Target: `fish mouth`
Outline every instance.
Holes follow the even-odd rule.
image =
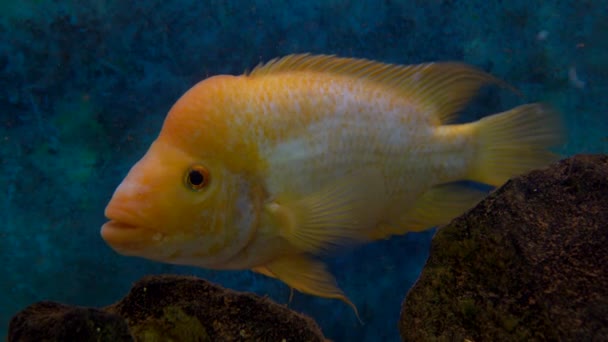
[[[111,220],[105,224],[108,225],[112,228],[109,229],[135,229],[139,228],[135,225],[117,221],[115,220]]]
[[[115,220],[110,220],[103,225],[100,232],[102,237],[110,247],[123,254],[130,254],[129,251],[134,251],[156,243],[160,242],[164,236],[162,233],[143,227]]]

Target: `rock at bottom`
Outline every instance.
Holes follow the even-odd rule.
[[[429,258],[418,281],[403,302],[399,328],[404,341],[505,341],[550,340],[608,341],[608,155],[580,155],[562,161],[545,170],[539,170],[511,180],[470,211],[439,230],[434,237]]]
[[[133,340],[129,332],[128,326],[123,318],[100,309],[71,306],[49,301],[43,301],[31,305],[14,316],[10,321],[8,341],[107,341],[125,342]]]
[[[257,295],[237,292],[222,288],[199,278],[167,275],[145,277],[135,283],[127,296],[117,303],[102,309],[73,307],[51,302],[41,302],[33,304],[14,316],[10,323],[8,341],[213,341],[326,341],[320,329],[312,319]]]

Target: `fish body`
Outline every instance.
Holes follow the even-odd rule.
[[[457,184],[463,179],[499,186],[510,177],[548,164],[557,158],[547,149],[561,142],[562,133],[558,115],[544,104],[528,104],[466,124],[449,124],[451,120],[484,83],[502,83],[493,77],[472,67],[457,63],[435,63],[401,66],[333,56],[291,55],[257,67],[250,73],[238,76],[220,75],[203,80],[185,93],[172,107],[157,138],[142,159],[136,163],[116,190],[106,209],[108,220],[100,232],[106,242],[119,253],[175,264],[192,265],[213,269],[249,269],[281,280],[291,287],[306,293],[328,298],[338,298],[354,306],[338,287],[333,277],[316,257],[330,253],[345,245],[372,241],[444,224],[473,206],[487,194]]]

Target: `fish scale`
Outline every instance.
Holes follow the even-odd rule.
[[[325,87],[321,86],[327,81],[325,75],[319,75],[316,79],[300,86],[293,87],[284,93],[282,89],[275,90],[270,94],[263,96],[264,101],[284,105],[262,105],[265,109],[263,115],[257,116],[252,125],[270,125],[280,115],[286,116],[280,120],[290,132],[287,138],[279,140],[261,153],[271,161],[268,174],[269,182],[268,188],[271,193],[279,192],[281,184],[288,184],[293,188],[294,182],[300,184],[299,190],[305,192],[314,191],[314,186],[322,186],[323,182],[318,175],[323,175],[329,180],[370,165],[381,165],[382,172],[386,175],[388,188],[395,192],[402,192],[408,189],[397,189],[394,185],[404,184],[405,171],[414,171],[406,165],[421,165],[413,162],[416,154],[415,147],[408,144],[410,140],[419,141],[423,139],[421,131],[428,131],[426,140],[431,141],[431,125],[426,121],[426,128],[419,127],[425,123],[425,118],[413,110],[412,105],[400,100],[395,96],[378,95],[379,92],[366,92],[363,87],[353,90],[347,85],[341,91],[335,83]],[[311,115],[318,119],[301,128],[306,120],[299,116]],[[305,110],[309,108],[314,108],[323,115],[314,115]],[[419,116],[408,120],[404,119],[407,113]],[[275,107],[276,113],[268,113],[266,108]],[[263,84],[259,84],[261,89],[274,88]],[[258,94],[257,89],[253,85],[251,93]],[[310,103],[309,97],[321,100]],[[306,108],[299,111],[292,108]],[[289,184],[283,181],[291,178]],[[426,152],[420,149],[420,155]],[[394,104],[400,102],[400,107]],[[275,127],[280,130],[283,126]],[[291,124],[286,123],[293,119]]]

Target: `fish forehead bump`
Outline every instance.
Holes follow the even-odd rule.
[[[196,143],[199,138],[203,140],[210,131],[216,132],[219,130],[227,128],[225,118],[226,114],[230,114],[230,109],[226,108],[230,101],[227,97],[231,93],[225,88],[231,88],[227,85],[236,77],[227,75],[220,75],[211,77],[199,82],[183,94],[174,104],[167,115],[160,136],[163,137],[167,136],[178,142],[182,137],[184,145],[189,146],[193,143]]]
[[[226,75],[220,75],[211,77],[200,82],[187,91],[173,106],[167,116],[157,140],[171,144],[186,153],[202,160],[219,160],[225,166],[233,171],[256,172],[264,163],[259,156],[259,147],[260,142],[254,135],[247,111],[258,111],[251,104],[245,103],[240,95],[244,90],[243,77]]]

